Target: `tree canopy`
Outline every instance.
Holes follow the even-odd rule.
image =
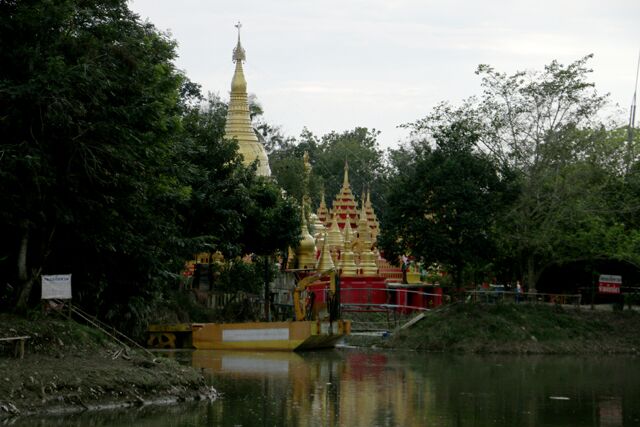
[[[237,153],[237,143],[223,140],[226,105],[215,98],[204,103],[198,87],[174,68],[175,43],[149,23],[142,22],[128,8],[125,0],[0,2],[0,61],[0,130],[3,135],[0,157],[0,231],[5,238],[0,243],[0,270],[7,283],[0,294],[1,302],[26,307],[39,274],[73,273],[74,295],[101,313],[116,318],[125,311],[131,319],[144,316],[165,285],[175,283],[185,261],[201,250],[219,250],[230,257],[252,252],[268,254],[296,243],[296,236],[283,230],[300,229],[296,203],[282,196],[275,184],[255,176],[254,169],[244,167]]]
[[[441,129],[454,128],[462,121],[473,129],[475,152],[489,160],[498,176],[507,184],[505,196],[494,213],[493,267],[495,274],[501,274],[509,280],[524,279],[531,290],[535,289],[540,275],[548,266],[578,259],[620,259],[638,263],[632,249],[637,247],[637,230],[635,220],[639,204],[630,193],[635,181],[636,149],[624,141],[627,132],[603,121],[601,113],[608,97],[599,94],[589,79],[591,71],[587,66],[590,55],[565,66],[554,60],[541,71],[516,72],[513,76],[501,73],[487,65],[481,65],[477,72],[482,78],[483,93],[455,107],[445,103],[439,105],[426,117],[408,125],[414,141],[434,139]],[[419,235],[429,228],[417,226],[413,233]],[[474,257],[465,255],[466,263],[473,266]],[[395,153],[401,157],[407,158],[407,153]],[[484,215],[481,209],[477,214],[480,218]],[[459,134],[453,139],[464,140]],[[463,189],[464,183],[453,188]],[[393,243],[387,239],[386,246]]]
[[[461,284],[465,270],[472,274],[491,262],[495,253],[495,224],[505,202],[508,185],[489,156],[477,150],[475,145],[479,137],[473,124],[463,120],[440,126],[431,134],[436,148],[431,147],[428,139],[415,141],[411,146],[395,151],[392,156],[395,174],[390,178],[379,244],[384,248],[386,257],[392,261],[404,253],[429,264],[437,263],[451,273],[456,284]]]

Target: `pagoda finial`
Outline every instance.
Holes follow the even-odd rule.
[[[242,26],[241,22],[239,20],[238,23],[234,25],[237,28],[238,32],[238,37],[237,46],[234,48],[233,53],[233,62],[243,61],[247,59],[246,58],[245,50],[242,48],[240,40],[240,30]]]
[[[349,170],[348,161],[349,160],[345,159],[344,175],[343,182],[343,186],[344,188],[348,188],[350,186],[349,183],[349,179],[348,174]]]

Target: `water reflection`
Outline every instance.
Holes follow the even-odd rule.
[[[193,352],[193,365],[205,369],[213,384],[225,393],[223,412],[236,414],[240,425],[349,426],[423,426],[427,425],[576,426],[640,425],[640,372],[636,359],[623,357],[581,358],[569,357],[455,356],[364,352],[359,350],[304,354],[266,353],[248,355],[235,353]],[[221,416],[211,420],[216,425],[231,425]]]
[[[72,417],[18,420],[14,425],[177,426],[510,426],[640,426],[640,365],[635,357],[560,357],[464,356],[409,353],[387,353],[357,350],[337,350],[327,352],[307,353],[267,352],[263,353],[202,351],[175,353],[173,356],[202,370],[209,382],[225,395],[218,402],[77,415]]]

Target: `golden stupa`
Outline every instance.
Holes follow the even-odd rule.
[[[344,243],[343,250],[341,254],[340,267],[342,276],[356,276],[358,272],[358,268],[355,261],[355,256],[353,252],[351,247],[352,243],[351,236],[351,227],[345,225],[344,238]]]
[[[233,60],[236,65],[234,75],[232,81],[230,99],[226,121],[225,130],[225,139],[236,139],[239,147],[239,152],[244,158],[243,163],[248,166],[258,159],[256,175],[267,176],[271,175],[268,158],[264,147],[259,141],[251,123],[247,92],[247,83],[244,76],[242,63],[246,58],[245,51],[241,45],[240,38],[240,33],[241,23],[235,24],[238,29],[238,38],[237,45],[233,51]]]
[[[343,233],[346,225],[349,225],[351,229],[355,229],[357,227],[358,215],[356,202],[349,183],[349,169],[348,162],[345,160],[343,183],[339,193],[335,197],[331,211],[331,216],[337,219],[338,224]]]

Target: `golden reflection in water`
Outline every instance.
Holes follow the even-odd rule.
[[[384,353],[346,353],[330,357],[311,358],[291,352],[236,352],[197,350],[192,354],[192,365],[210,374],[223,376],[230,375],[236,378],[264,378],[285,380],[287,384],[284,399],[287,425],[308,426],[311,419],[315,425],[369,426],[382,425],[424,426],[433,404],[427,381],[404,366],[393,367]]]

